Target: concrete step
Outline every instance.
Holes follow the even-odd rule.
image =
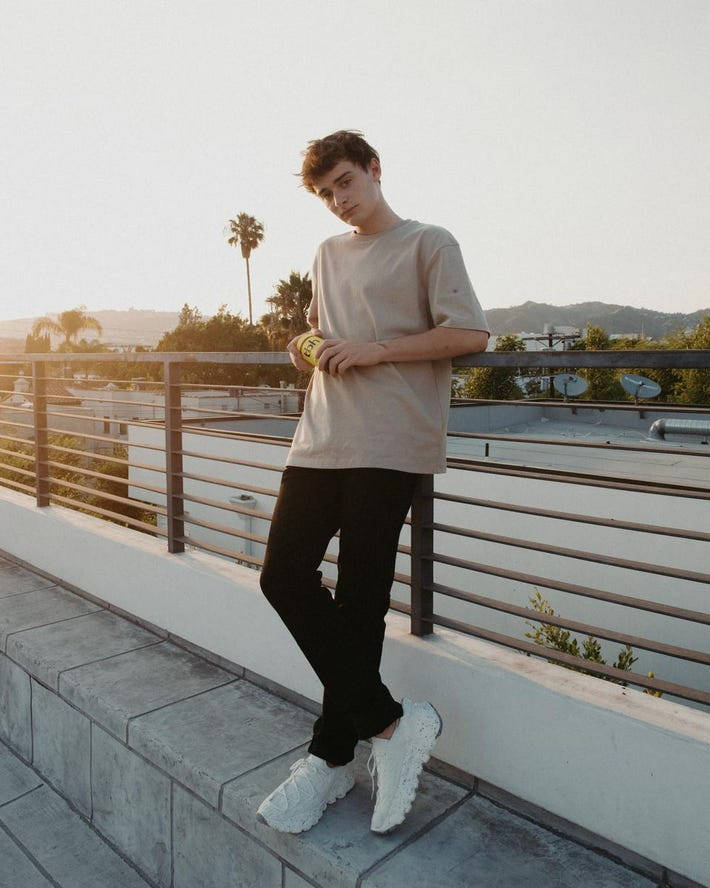
[[[66,801],[61,795],[49,787],[37,773],[25,764],[4,744],[0,742],[0,887],[5,888],[48,888],[59,885],[63,888],[148,888],[149,884],[126,859],[114,850]]]
[[[0,738],[33,766],[8,769],[9,798],[0,803],[0,820],[17,867],[31,874],[22,886],[42,877],[57,885],[133,885],[123,873],[91,882],[74,881],[58,830],[65,830],[77,866],[89,865],[94,853],[81,837],[83,828],[98,842],[98,833],[138,869],[148,883],[169,888],[302,888],[307,885],[340,888],[506,887],[572,888],[584,883],[603,888],[650,888],[662,879],[651,879],[508,810],[467,787],[426,769],[412,810],[400,828],[386,837],[369,832],[373,801],[366,766],[370,743],[360,742],[356,755],[357,786],[310,830],[299,835],[281,834],[255,819],[259,802],[289,774],[289,765],[307,752],[314,714],[246,680],[239,671],[222,668],[68,590],[37,582],[0,558],[0,563],[0,630]],[[54,860],[61,878],[45,867]],[[50,837],[33,843],[35,834]],[[72,810],[52,790],[71,802]],[[16,579],[21,591],[10,592]]]

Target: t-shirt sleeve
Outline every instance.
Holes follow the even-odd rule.
[[[317,327],[319,322],[318,317],[318,256],[316,256],[312,265],[311,274],[312,294],[312,298],[306,311],[307,323],[313,327]]]
[[[459,245],[453,244],[441,247],[434,256],[427,273],[427,293],[428,305],[434,325],[484,331],[490,333],[490,329],[475,293],[465,266]]]

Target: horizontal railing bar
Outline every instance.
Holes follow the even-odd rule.
[[[6,463],[0,462],[0,469],[4,469],[6,471],[20,474],[26,477],[36,478],[36,474],[35,471],[26,469],[19,467],[11,466]]]
[[[251,467],[260,468],[281,473],[283,472],[284,466],[277,466],[259,462],[242,460],[217,454],[211,454],[197,453],[193,451],[181,450],[179,452],[183,456],[225,462],[229,464]]]
[[[0,410],[9,410],[17,412],[23,412],[33,414],[34,412],[34,407],[21,407],[12,405],[5,402],[0,402]]]
[[[93,380],[66,378],[68,377],[57,377],[45,376],[39,378],[45,381],[55,381],[76,387],[84,385],[88,387],[92,387],[99,383],[108,383],[110,382],[127,386],[132,386],[136,385],[164,387],[165,383],[161,380],[132,380],[103,377]]]
[[[230,558],[261,566],[263,565],[263,560],[247,554],[238,550],[233,550],[187,536],[187,535],[176,537],[177,542],[196,547],[207,551],[226,556]]]
[[[651,602],[635,597],[606,592],[595,588],[516,571],[445,555],[438,553],[423,556],[435,562],[443,563],[508,580],[515,580],[530,585],[569,593],[667,616],[694,622],[710,625],[710,614],[660,603]]]
[[[250,533],[250,532],[236,529],[232,527],[215,522],[206,521],[187,514],[182,514],[179,519],[186,524],[194,525],[243,539],[266,544],[267,537]]]
[[[0,428],[6,426],[10,426],[22,428],[34,429],[33,424],[21,423],[4,419],[0,419]]]
[[[50,477],[48,482],[52,485],[64,486],[77,491],[89,494],[100,499],[105,499],[135,508],[137,508],[157,514],[166,514],[166,509],[162,507],[142,501],[128,498],[102,491],[66,480]],[[84,505],[84,502],[76,501],[79,505]]]
[[[36,493],[34,486],[29,486],[17,481],[3,477],[0,477],[0,486],[4,485],[8,485],[15,489],[17,489],[34,497]]]
[[[288,352],[156,352],[122,353],[111,352],[99,353],[37,353],[0,355],[0,364],[23,364],[36,362],[76,364],[90,362],[94,363],[157,364],[173,363],[178,364],[239,364],[292,365]]]
[[[539,645],[522,641],[501,633],[495,632],[434,613],[435,624],[481,638],[519,651],[529,653],[561,664],[570,665],[596,674],[617,678],[630,684],[664,692],[686,699],[710,705],[710,693],[705,692],[682,685],[624,670],[576,657],[572,655]]]
[[[235,429],[213,429],[202,425],[206,420],[195,418],[182,418],[182,430],[186,434],[211,438],[248,441],[246,442],[266,443],[290,448],[293,436],[274,435],[257,432],[242,431]],[[253,414],[245,418],[265,417],[265,414]],[[243,418],[246,414],[241,414],[239,418]]]
[[[214,416],[220,416],[237,417],[241,419],[250,419],[254,418],[265,419],[275,419],[293,422],[295,417],[291,415],[263,412],[249,412],[236,409],[202,408],[188,406],[182,403],[182,412],[191,412],[207,414]],[[275,392],[280,390],[271,390]]]
[[[565,351],[485,352],[458,356],[452,359],[453,367],[488,366],[492,367],[551,368],[580,368],[597,367],[634,369],[669,367],[679,369],[710,368],[710,350],[704,349],[610,350]],[[147,363],[162,364],[166,363],[191,364],[203,363],[234,364],[292,365],[289,352],[190,352],[86,353],[81,355],[61,353],[0,354],[0,364],[25,364],[38,362],[75,364],[80,363],[117,363],[132,364]]]
[[[48,448],[82,456],[95,460],[115,462],[133,468],[137,468],[158,473],[164,475],[166,469],[143,463],[133,462],[123,458],[84,450],[64,447],[50,442],[47,446]],[[124,446],[123,442],[117,442]]]
[[[26,460],[34,461],[35,457],[34,453],[29,454],[25,454],[17,451],[8,450],[4,448],[0,448],[0,454],[6,455],[14,458],[15,457]],[[6,465],[4,462],[0,465]]]
[[[82,502],[50,492],[50,500],[67,506],[78,511],[86,511],[104,516],[110,518],[116,518],[121,522],[158,536],[167,537],[167,532],[156,525],[153,525],[110,510],[104,509],[95,505]]]
[[[119,404],[134,406],[143,406],[164,409],[164,400],[157,402],[148,402],[117,399],[111,397],[97,398],[80,395],[61,395],[50,393],[47,397],[50,402],[55,399],[88,402],[104,403],[108,405]],[[116,417],[109,417],[113,421],[124,421]],[[0,407],[4,407],[8,406],[3,403]],[[162,392],[160,397],[163,398]],[[125,421],[133,421],[129,419]]]
[[[0,440],[16,443],[22,444],[28,446],[32,448],[34,453],[34,443],[32,439],[24,438],[20,438],[4,434],[0,434]],[[2,424],[0,421],[0,427]]]
[[[710,654],[612,630],[553,615],[541,614],[529,608],[518,606],[454,588],[450,586],[437,583],[433,583],[429,588],[436,593],[540,623],[553,625],[576,632],[639,648],[653,652],[710,666]]]
[[[710,533],[675,528],[666,526],[652,525],[588,516],[578,513],[567,513],[558,511],[463,496],[434,491],[434,499],[438,499],[502,511],[507,511],[534,516],[594,525],[614,529],[619,529],[658,534],[702,541],[710,541]]]
[[[125,485],[138,488],[165,495],[167,489],[135,481],[129,481],[124,477],[98,472],[81,466],[69,465],[61,462],[50,460],[43,463],[51,467],[78,473],[83,475],[111,481],[116,481]]]
[[[231,512],[245,515],[265,520],[272,518],[270,513],[251,509],[232,504],[184,493],[180,496],[182,500],[201,504]],[[259,541],[266,542],[266,537]]]
[[[484,405],[498,405],[513,406],[520,405],[571,409],[573,413],[579,410],[598,410],[602,407],[605,412],[628,411],[649,413],[650,412],[696,413],[700,410],[707,409],[702,405],[694,405],[675,402],[648,400],[639,399],[638,403],[632,400],[617,401],[583,400],[577,398],[565,402],[561,395],[554,398],[524,398],[502,399],[472,398],[451,397],[451,407],[479,406]]]
[[[627,478],[614,477],[547,468],[527,468],[508,463],[447,457],[447,468],[517,477],[522,477],[539,480],[615,489],[643,493],[699,499],[710,499],[710,489],[688,486],[677,486],[645,480],[636,482]]]
[[[457,526],[435,522],[431,525],[425,525],[436,531],[453,534],[496,544],[529,550],[613,567],[643,572],[688,581],[710,584],[710,575],[702,572],[682,570],[677,568],[595,553],[584,550],[575,549],[483,532]]]
[[[458,367],[484,366],[488,367],[555,368],[573,369],[590,368],[622,368],[626,369],[647,368],[702,369],[710,366],[710,349],[673,350],[669,349],[647,350],[611,350],[551,352],[546,351],[504,352],[488,352],[459,356],[452,359],[452,366]]]
[[[214,522],[205,521],[183,513],[180,518],[184,523],[196,525],[204,528],[214,530],[228,535],[261,543],[266,545],[267,537],[258,535],[251,534],[245,531],[241,531],[229,526]],[[405,585],[411,585],[411,577],[395,571],[393,579]],[[339,556],[326,552],[322,560],[328,563],[337,564]],[[397,552],[402,550],[398,547]]]
[[[64,430],[48,427],[47,432],[58,434],[65,437],[80,438],[106,442],[123,446],[128,446],[128,442],[122,440],[114,437],[97,435],[90,433],[73,430]],[[130,446],[164,453],[163,447],[130,441]]]
[[[77,419],[82,421],[102,424],[108,422],[116,424],[130,424],[133,426],[143,427],[155,429],[155,421],[131,420],[121,419],[108,416],[101,416],[74,414],[48,410],[48,418],[53,420],[56,417]]]
[[[478,439],[488,441],[497,441],[530,444],[552,445],[609,450],[638,452],[653,454],[666,454],[688,456],[710,457],[710,451],[706,450],[676,447],[663,447],[652,445],[581,441],[564,438],[556,438],[532,437],[525,435],[521,435],[490,433],[447,432],[447,437],[452,437]]]
[[[293,393],[300,392],[304,392],[308,389],[302,388],[278,388],[274,386],[249,386],[234,382],[230,383],[201,383],[181,382],[173,385],[177,387],[190,389],[194,388],[221,389],[229,389],[236,388],[242,391],[259,392],[289,392]]]
[[[193,480],[237,490],[242,490],[269,496],[274,497],[278,497],[278,490],[240,483],[218,478],[183,471],[177,475],[186,480]]]

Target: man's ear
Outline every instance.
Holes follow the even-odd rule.
[[[374,157],[370,159],[369,167],[375,181],[380,182],[381,178],[381,167],[379,161]]]

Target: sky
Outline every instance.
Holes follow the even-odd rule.
[[[178,311],[185,302],[209,316],[222,304],[248,317],[245,267],[240,251],[227,245],[223,227],[241,211],[257,217],[266,236],[251,258],[254,321],[270,308],[266,300],[290,271],[309,272],[318,242],[349,229],[300,185],[297,174],[307,142],[341,128],[360,130],[381,155],[383,194],[398,215],[443,226],[457,238],[483,309],[512,306],[530,300],[561,305],[593,300],[682,313],[710,307],[710,163],[710,52],[710,3],[705,0],[414,0],[396,3],[307,0],[3,0],[0,36],[0,244],[0,320],[36,316],[85,305],[89,311],[136,308]]]

